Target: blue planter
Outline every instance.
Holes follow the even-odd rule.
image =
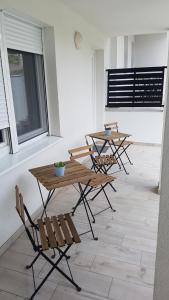
[[[111,128],[107,128],[106,130],[105,128],[105,134],[106,136],[110,136],[112,132],[111,133]]]
[[[55,175],[59,177],[64,176],[65,166],[63,167],[55,167]]]

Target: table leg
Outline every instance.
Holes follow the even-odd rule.
[[[90,218],[89,213],[90,213],[93,220],[93,223],[95,223],[95,219],[91,209],[88,202],[86,198],[88,194],[89,194],[92,189],[92,186],[87,192],[87,189],[89,186],[90,179],[89,181],[85,187],[84,189],[83,189],[81,184],[79,183],[78,182],[80,193],[80,197],[76,204],[76,205],[73,209],[72,215],[74,215],[75,212],[78,206],[82,203],[83,203],[85,210],[89,225],[90,229],[89,231],[88,229],[88,231],[81,234],[82,235],[89,232],[92,232],[92,235],[94,240],[98,240],[98,237],[95,237],[93,229]]]
[[[47,213],[46,209],[48,204],[50,200],[53,195],[53,194],[55,191],[55,189],[49,191],[48,194],[46,202],[45,202],[43,197],[42,192],[39,181],[37,179],[38,186],[40,193],[41,198],[43,207],[43,211],[41,217],[42,218],[45,213],[46,218],[47,217]]]
[[[119,150],[122,145],[124,142],[126,138],[126,136],[121,142],[119,146],[116,148],[116,147],[113,140],[112,139],[110,144],[110,142],[109,143],[109,144],[114,156],[117,154],[121,164],[124,170],[127,175],[129,174],[127,171],[121,158],[121,156],[124,151],[121,151],[123,152],[119,154]],[[113,151],[112,146],[112,145],[114,146],[115,150],[115,152]],[[111,142],[112,143],[113,144],[111,145]]]
[[[99,156],[103,151],[105,146],[106,146],[107,142],[108,141],[105,141],[100,151],[99,150],[97,147],[97,146],[93,137],[92,136],[92,140],[96,150]]]

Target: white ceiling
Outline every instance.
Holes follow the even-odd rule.
[[[117,35],[149,33],[153,32],[166,31],[169,26],[169,0],[62,0],[63,4],[64,3],[80,14],[88,22],[92,24],[100,31],[110,36]]]

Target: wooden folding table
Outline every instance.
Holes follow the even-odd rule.
[[[31,169],[29,170],[34,177],[36,178],[38,185],[42,201],[43,207],[43,212],[41,218],[42,218],[44,214],[47,216],[47,212],[46,209],[49,202],[50,201],[53,194],[56,189],[59,188],[71,185],[77,183],[79,184],[81,188],[79,205],[82,201],[83,202],[85,210],[88,220],[90,228],[89,232],[91,231],[94,239],[98,239],[94,236],[94,234],[89,214],[91,213],[90,208],[87,201],[86,200],[85,194],[89,185],[90,181],[91,180],[96,178],[100,175],[98,174],[97,174],[93,171],[89,169],[85,166],[74,160],[70,160],[65,162],[65,175],[62,177],[57,177],[55,174],[55,169],[54,165],[49,165]],[[41,185],[45,187],[48,191],[48,195],[46,201],[44,199],[42,194]],[[85,182],[83,181],[87,181],[87,183],[84,188],[81,186],[81,182]]]

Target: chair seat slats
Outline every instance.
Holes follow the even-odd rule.
[[[97,173],[97,177],[93,179],[89,182],[89,186],[93,187],[97,187],[97,186],[106,184],[106,183],[114,181],[116,178],[112,176],[104,174],[100,174],[102,173],[98,174]],[[80,183],[84,184],[87,184],[87,181],[83,181]]]
[[[48,236],[49,242],[50,247],[53,248],[57,247],[57,243],[53,230],[51,223],[51,219],[50,221],[49,217],[48,217],[44,219],[45,223]]]
[[[59,214],[58,219],[60,223],[61,228],[62,230],[67,244],[70,245],[74,242],[73,241],[67,226],[63,215],[60,215]]]
[[[47,217],[43,220],[38,218],[37,222],[39,229],[40,238],[42,247],[43,250],[47,250],[50,248],[62,247],[66,245],[71,245],[74,243],[80,243],[81,241],[77,231],[71,218],[69,214],[64,214],[66,215],[52,216],[51,218]]]
[[[49,249],[48,242],[46,236],[45,228],[42,220],[40,219],[37,220],[39,231],[41,241],[42,247],[43,250],[47,250]]]
[[[76,229],[73,222],[72,221],[72,220],[69,214],[65,214],[65,218],[68,224],[73,237],[74,242],[79,243],[81,242],[79,241],[81,241]]]
[[[65,240],[64,242],[63,236],[61,232],[60,227],[58,223],[58,221],[56,217],[57,216],[52,216],[51,219],[52,220],[55,233],[55,236],[59,247],[63,247],[65,244]]]
[[[117,162],[115,158],[114,159],[113,155],[100,155],[102,156],[97,156],[96,155],[95,160],[98,165],[110,165],[117,164]]]

